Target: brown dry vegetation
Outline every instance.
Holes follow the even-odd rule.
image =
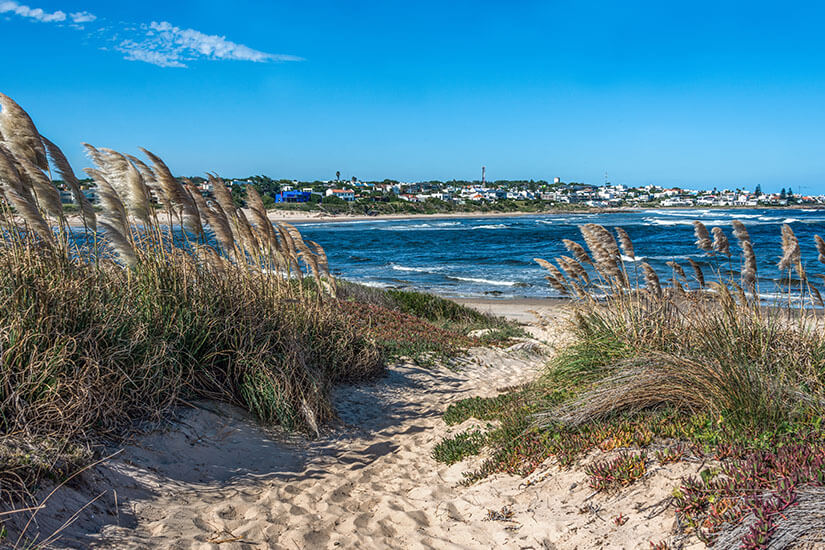
[[[2,522],[14,508],[36,514],[37,504],[30,496],[47,478],[53,486],[69,481],[130,431],[151,427],[176,406],[200,399],[214,399],[243,407],[264,423],[316,435],[335,415],[329,397],[333,385],[381,375],[387,356],[405,354],[422,357],[454,353],[476,341],[465,337],[469,329],[494,328],[502,339],[516,333],[510,325],[439,298],[411,292],[384,293],[337,281],[331,276],[324,250],[289,224],[271,225],[256,190],[247,187],[247,210],[237,208],[223,180],[212,174],[213,197],[205,197],[184,178],[175,178],[161,157],[144,150],[147,161],[109,149],[84,145],[95,167],[85,170],[94,181],[100,207],[95,209],[83,193],[78,179],[59,147],[40,135],[30,116],[7,96],[0,94],[0,465],[0,542],[6,534]],[[57,174],[72,194],[83,223],[82,230],[68,225],[56,185]],[[27,544],[23,528],[16,542]]]
[[[0,94],[0,401],[0,496],[7,502],[21,498],[44,475],[60,480],[92,458],[91,445],[104,437],[115,437],[142,421],[158,419],[173,406],[189,399],[212,398],[243,406],[265,422],[311,433],[335,416],[327,396],[333,383],[374,376],[384,371],[381,349],[357,330],[335,304],[335,280],[330,276],[323,249],[286,224],[271,226],[253,189],[249,189],[251,220],[234,205],[223,181],[211,175],[216,200],[207,200],[187,182],[177,180],[159,157],[145,150],[151,164],[106,148],[85,147],[96,168],[87,170],[95,182],[102,209],[98,214],[83,194],[76,175],[58,147],[41,136],[29,116],[8,97]],[[52,180],[52,167],[62,177],[80,208],[85,232],[73,232],[66,222],[58,192]]]

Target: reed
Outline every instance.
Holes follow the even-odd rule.
[[[88,145],[86,151],[96,166],[89,169],[101,207],[98,213],[83,195],[71,165],[56,145],[40,136],[30,116],[8,97],[0,94],[0,319],[0,499],[7,502],[24,496],[43,475],[58,475],[90,458],[88,450],[104,437],[118,437],[141,421],[161,418],[172,407],[184,401],[207,398],[229,402],[249,410],[263,422],[312,433],[335,416],[329,396],[334,383],[376,376],[384,370],[383,350],[352,321],[352,315],[339,305],[324,249],[316,243],[305,243],[294,226],[272,227],[250,189],[253,224],[232,202],[224,182],[210,175],[215,191],[214,201],[177,179],[160,157],[145,150],[151,166],[134,156]],[[83,230],[68,226],[50,173],[49,157],[79,203]]]
[[[617,439],[627,445],[647,447],[650,439],[637,435],[645,432],[697,441],[712,441],[726,478],[718,480],[711,476],[684,479],[676,493],[677,512],[683,525],[709,545],[718,539],[724,547],[768,548],[776,540],[817,523],[794,509],[801,495],[825,484],[824,446],[819,425],[825,411],[825,342],[820,291],[811,279],[825,277],[805,271],[798,239],[788,224],[782,226],[779,299],[769,304],[760,299],[756,256],[745,224],[733,221],[733,234],[739,246],[739,270],[734,269],[734,250],[723,229],[693,222],[697,248],[705,253],[711,276],[707,280],[699,262],[689,259],[694,275],[691,281],[679,263],[667,262],[674,275],[667,285],[647,263],[640,263],[644,275],[630,288],[622,288],[597,279],[582,285],[582,278],[548,269],[554,286],[577,298],[575,322],[576,343],[558,357],[545,379],[575,390],[564,399],[548,400],[549,390],[538,384],[534,389],[532,421],[521,436],[553,441],[519,457],[517,464],[532,463],[551,452],[562,460]],[[583,227],[581,231],[597,269],[605,252],[592,237],[607,230]],[[477,475],[489,473],[513,461],[513,452],[502,446]],[[820,262],[825,263],[825,240],[814,236]],[[626,232],[616,231],[624,251],[633,250]],[[777,514],[788,509],[795,522],[777,523]],[[662,413],[679,428],[662,428]],[[621,436],[627,421],[633,437]],[[619,271],[628,272],[620,257]],[[568,250],[578,246],[565,241]],[[612,353],[603,353],[607,342]],[[553,265],[537,259],[541,266]]]
[[[574,297],[574,283],[585,295],[578,298],[576,330],[581,342],[611,340],[635,351],[631,359],[611,364],[594,364],[590,366],[601,382],[578,400],[538,415],[544,426],[557,422],[578,424],[626,411],[666,405],[730,416],[744,423],[763,425],[790,420],[805,411],[821,414],[825,395],[821,362],[825,345],[819,312],[810,306],[821,305],[820,292],[806,274],[801,262],[799,243],[790,226],[783,225],[781,238],[782,258],[777,266],[785,272],[779,304],[763,304],[758,297],[757,262],[745,225],[737,221],[732,225],[740,248],[740,271],[733,270],[731,244],[721,227],[708,231],[701,222],[694,222],[697,247],[707,254],[709,266],[718,255],[727,256],[728,270],[712,269],[713,280],[708,284],[698,262],[690,260],[695,276],[692,282],[677,262],[668,262],[674,275],[667,285],[647,263],[641,262],[643,277],[629,290],[599,283],[596,277],[587,285],[580,276],[563,275],[548,262],[536,259],[539,264],[547,268],[554,285]],[[604,263],[605,247],[594,241],[593,234],[603,234],[608,230],[585,226],[581,232],[591,251],[593,264]],[[617,230],[624,251],[634,250],[628,234]],[[802,285],[791,284],[792,271],[800,278]],[[629,270],[620,257],[618,269],[625,273]],[[565,241],[567,249],[576,248],[575,243]],[[820,237],[816,236],[816,245],[825,248]],[[584,257],[581,265],[592,265]]]
[[[443,420],[453,425],[473,416],[489,428],[443,441],[433,456],[446,462],[483,452],[485,458],[476,471],[465,473],[467,484],[497,472],[528,475],[550,458],[565,468],[595,450],[623,450],[615,460],[598,462],[589,468],[591,484],[597,491],[637,482],[650,458],[647,449],[665,446],[667,451],[653,453],[660,466],[679,460],[708,460],[720,466],[705,469],[700,478],[683,478],[673,492],[680,543],[693,536],[726,548],[778,548],[802,532],[822,534],[822,523],[804,497],[825,487],[825,441],[821,427],[825,404],[825,342],[818,273],[807,273],[801,264],[799,241],[787,225],[776,242],[782,250],[779,300],[769,303],[761,301],[756,258],[747,229],[739,221],[733,223],[735,243],[719,228],[709,230],[698,221],[694,226],[697,247],[706,257],[689,261],[693,273],[675,261],[667,262],[673,276],[668,280],[643,261],[626,232],[616,231],[624,257],[618,256],[606,229],[590,224],[580,229],[587,248],[571,240],[562,241],[587,276],[574,269],[567,255],[555,261],[535,259],[546,270],[552,287],[573,298],[573,341],[550,361],[542,378],[493,397],[461,399],[448,407]],[[816,245],[825,264],[825,240],[815,236]],[[614,274],[636,272],[633,284]],[[628,449],[642,449],[642,453],[627,454]]]

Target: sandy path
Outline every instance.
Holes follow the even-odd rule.
[[[476,350],[471,361],[460,373],[411,365],[392,366],[388,376],[371,384],[340,388],[335,398],[344,426],[317,441],[276,451],[280,464],[272,464],[277,471],[265,472],[265,463],[256,465],[258,470],[220,481],[218,472],[209,472],[210,468],[221,470],[222,457],[205,457],[223,443],[234,449],[237,462],[261,454],[254,431],[238,430],[243,418],[204,411],[193,412],[183,419],[200,437],[186,457],[186,448],[167,449],[166,467],[153,456],[167,438],[176,438],[176,430],[142,445],[142,452],[135,448],[126,449],[131,463],[139,467],[153,462],[159,478],[153,483],[161,497],[135,503],[136,529],[105,528],[99,542],[109,548],[210,548],[219,546],[209,541],[237,538],[269,548],[366,548],[383,547],[406,548],[491,547],[501,526],[487,525],[489,533],[477,533],[467,524],[455,519],[461,515],[455,502],[455,483],[460,480],[460,469],[439,467],[428,455],[433,447],[448,431],[440,417],[448,402],[465,396],[495,394],[498,387],[522,383],[530,377],[540,363],[536,354]],[[181,478],[177,459],[191,464],[194,456],[205,483],[192,479],[168,484],[162,478]],[[220,544],[222,548],[245,548],[242,542]]]
[[[674,521],[673,509],[667,507],[671,491],[682,474],[695,472],[699,466],[681,464],[657,469],[644,481],[618,495],[593,495],[581,467],[561,471],[549,460],[529,480],[500,474],[468,487],[460,485],[463,473],[478,463],[479,459],[447,467],[431,459],[432,448],[444,437],[467,428],[475,421],[448,428],[440,417],[449,403],[465,397],[495,395],[500,388],[528,382],[546,362],[548,347],[527,341],[507,350],[476,349],[453,370],[407,364],[392,366],[387,376],[372,383],[338,389],[334,399],[343,423],[314,441],[289,440],[266,433],[238,410],[208,404],[185,412],[167,429],[141,437],[106,465],[95,470],[82,489],[70,490],[55,502],[64,513],[43,513],[37,528],[48,534],[97,487],[106,493],[65,532],[60,547],[212,549],[283,548],[647,548],[670,532]],[[547,337],[560,332],[550,330],[559,314],[556,306],[542,310],[548,317],[535,331]],[[513,515],[506,521],[488,521],[488,514],[506,507]],[[620,512],[629,520],[619,527],[613,520]]]

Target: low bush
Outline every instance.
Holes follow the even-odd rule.
[[[340,307],[353,317],[353,322],[366,334],[378,342],[391,357],[404,355],[421,359],[428,353],[443,357],[453,355],[461,349],[480,344],[505,345],[513,338],[526,336],[525,332],[516,324],[504,318],[496,317],[432,294],[405,290],[384,290],[344,281],[339,281],[337,291]],[[469,333],[477,330],[485,331],[484,336],[470,338]]]

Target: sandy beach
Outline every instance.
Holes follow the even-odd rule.
[[[583,465],[611,455],[597,450],[572,469],[561,469],[550,459],[527,479],[499,474],[469,486],[462,485],[463,473],[478,465],[478,457],[447,467],[431,458],[432,448],[444,437],[469,428],[473,420],[449,428],[440,416],[451,402],[470,396],[493,396],[502,388],[526,382],[537,375],[558,345],[566,341],[567,304],[561,300],[506,301],[469,301],[477,308],[504,314],[525,323],[533,336],[505,349],[478,348],[449,365],[423,367],[407,363],[392,364],[386,377],[371,383],[337,388],[334,401],[341,420],[313,440],[266,431],[237,409],[208,402],[180,410],[175,419],[129,441],[118,454],[57,491],[35,517],[29,532],[45,537],[63,527],[55,548],[172,548],[176,549],[329,548],[513,548],[646,548],[671,532],[675,515],[669,504],[672,490],[681,476],[696,473],[700,465],[684,462],[655,469],[643,481],[618,494],[595,494],[588,486]],[[620,526],[612,520],[621,513],[628,520]],[[503,509],[507,519],[495,520]]]
[[[617,208],[588,208],[564,209],[566,208],[551,209],[539,212],[465,212],[422,214],[384,214],[370,215],[330,214],[318,211],[306,211],[275,209],[266,211],[268,217],[273,223],[284,222],[294,224],[328,222],[369,221],[419,219],[462,219],[485,218],[498,218],[526,216],[592,214],[642,211],[648,209],[627,207]],[[66,222],[73,227],[83,227],[83,221],[77,213],[66,215]],[[797,210],[805,208],[820,208],[816,206],[795,205],[782,207],[772,207],[773,210]],[[652,207],[658,210],[707,210],[707,208],[687,207],[658,207]],[[725,207],[731,210],[740,209],[744,207]]]
[[[300,223],[313,222],[377,221],[382,220],[429,219],[493,218],[525,216],[549,214],[594,213],[597,210],[587,209],[567,210],[536,212],[468,212],[425,214],[381,214],[370,216],[345,214],[334,215],[317,212],[313,212],[282,210],[269,210],[267,214],[270,220],[274,222]]]
[[[334,215],[321,212],[298,211],[274,209],[267,211],[267,216],[273,223],[284,222],[295,224],[305,223],[392,220],[419,219],[450,219],[473,218],[493,218],[553,214],[598,213],[607,211],[603,209],[555,210],[540,212],[469,212],[426,214],[381,214],[373,216],[344,214]],[[79,214],[68,214],[65,221],[72,227],[83,227],[83,221]],[[165,220],[165,215],[161,219],[162,224]],[[249,214],[248,210],[244,208],[245,213]],[[621,211],[617,209],[609,211]]]

